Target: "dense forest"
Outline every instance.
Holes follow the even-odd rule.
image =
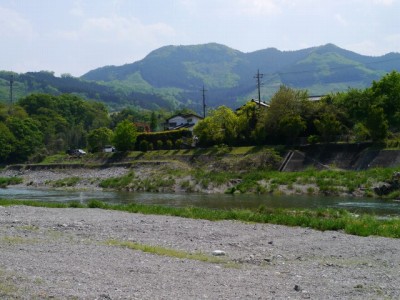
[[[225,145],[232,146],[266,144],[295,145],[301,143],[355,142],[370,141],[379,144],[388,141],[397,147],[400,140],[400,73],[393,71],[364,89],[350,89],[345,92],[333,93],[324,97],[319,101],[310,101],[307,91],[293,89],[282,85],[270,100],[269,107],[261,106],[252,100],[235,111],[225,106],[209,110],[207,117],[196,125],[194,132],[199,146]],[[183,147],[182,138],[188,138],[188,132],[184,131],[172,134],[167,132],[143,134],[140,139],[141,144],[137,146],[138,128],[134,125],[139,122],[148,124],[152,131],[159,131],[168,113],[127,108],[112,114],[102,102],[87,101],[75,95],[67,94],[56,96],[48,94],[32,94],[20,99],[14,104],[0,104],[0,164],[31,161],[38,162],[47,155],[62,152],[72,148],[84,148],[92,152],[100,151],[105,145],[112,144],[120,151],[137,149],[144,150]],[[162,138],[169,137],[168,143]]]

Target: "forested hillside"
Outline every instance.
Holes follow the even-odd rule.
[[[153,51],[142,60],[121,66],[108,66],[90,71],[80,78],[75,78],[67,74],[57,78],[52,72],[31,72],[23,74],[14,74],[14,98],[18,99],[31,93],[49,93],[55,95],[66,93],[75,94],[87,99],[92,99],[103,102],[112,110],[117,110],[127,106],[152,110],[165,109],[170,111],[184,107],[200,112],[202,96],[201,91],[203,84],[207,90],[206,99],[209,107],[217,107],[222,104],[235,109],[249,99],[258,97],[255,76],[258,70],[263,74],[261,92],[262,100],[269,101],[282,84],[291,88],[308,90],[310,95],[320,95],[355,88],[364,88],[393,70],[400,71],[400,53],[391,53],[378,57],[366,56],[342,49],[332,44],[295,51],[282,51],[272,48],[248,53],[244,53],[219,44],[212,43],[192,46],[166,46]],[[11,73],[2,71],[0,75],[0,101],[5,102],[9,100],[9,81]]]

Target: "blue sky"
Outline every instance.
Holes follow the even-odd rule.
[[[400,52],[400,0],[0,0],[0,69],[21,72],[46,70],[53,71],[58,75],[66,72],[78,77],[90,70],[107,65],[120,65],[140,60],[153,50],[166,45],[189,45],[216,42],[244,52],[249,52],[272,47],[282,50],[296,50],[331,43],[343,48],[367,55],[380,55],[390,52]]]

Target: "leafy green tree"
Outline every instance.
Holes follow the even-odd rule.
[[[238,143],[250,144],[254,142],[255,138],[255,131],[259,113],[259,109],[258,105],[254,102],[248,102],[243,106],[236,112],[238,119]]]
[[[38,121],[38,125],[44,136],[44,142],[49,152],[57,152],[61,150],[66,150],[66,148],[82,148],[86,146],[86,139],[88,131],[101,127],[108,127],[110,123],[108,112],[104,104],[97,102],[86,101],[74,95],[68,94],[57,96],[45,94],[33,94],[18,101],[18,107],[27,111],[30,117],[36,121]]]
[[[392,72],[386,75],[378,81],[374,81],[370,89],[371,89],[372,94],[375,99],[380,99],[380,104],[385,114],[388,121],[388,125],[397,129],[400,127],[400,73],[396,71],[392,71]]]
[[[128,120],[124,120],[117,125],[114,132],[114,136],[113,140],[114,144],[119,151],[126,151],[133,150],[134,148],[137,136],[137,132],[136,128],[133,123]]]
[[[196,124],[193,131],[194,135],[198,138],[198,142],[200,145],[207,146],[213,145],[215,137],[213,135],[214,131],[212,128],[212,120],[210,116],[208,116]],[[169,144],[167,140],[167,145],[168,149],[172,149],[170,148],[169,146],[168,148]]]
[[[85,148],[87,144],[87,132],[84,128],[83,124],[79,122],[79,124],[69,126],[65,134],[65,137],[66,145],[68,145],[68,148]]]
[[[364,124],[359,122],[360,123],[356,123],[353,128],[354,141],[357,142],[361,142],[366,140],[370,137],[368,129],[366,128]]]
[[[15,143],[15,138],[9,129],[4,123],[0,122],[0,164],[5,162],[8,158],[11,153],[13,152]]]
[[[322,116],[314,121],[315,126],[318,132],[321,136],[324,141],[326,142],[330,142],[334,140],[335,136],[339,135],[342,131],[342,124],[336,119],[336,115],[333,113],[327,113],[329,112],[322,114]]]
[[[271,142],[285,142],[293,139],[301,134],[306,129],[304,117],[309,114],[310,104],[308,97],[307,92],[303,91],[297,91],[282,85],[272,98],[270,102],[270,106],[265,114],[260,117],[257,126],[259,131],[264,130],[266,138]]]
[[[224,106],[222,106],[214,110],[208,116],[197,124],[194,129],[194,134],[198,137],[200,145],[213,145],[220,144],[235,145],[237,138],[238,122],[238,118],[234,112],[230,109]]]
[[[369,132],[372,141],[376,142],[380,142],[384,141],[387,137],[388,133],[388,122],[385,116],[383,108],[375,106],[372,106],[369,111],[366,123],[366,126]]]
[[[347,119],[353,124],[360,122],[364,122],[366,117],[366,113],[372,105],[376,102],[373,96],[369,90],[349,89],[347,92],[339,93],[335,95],[333,100],[334,104],[337,108],[341,110],[347,115]]]
[[[112,130],[105,127],[101,127],[101,128],[94,129],[90,131],[87,138],[89,151],[94,152],[98,152],[102,150],[106,145],[110,145],[113,137],[113,133]]]
[[[138,121],[145,121],[141,119],[143,118],[143,113],[139,109],[132,107],[127,107],[129,108],[125,108],[118,112],[114,113],[112,113],[111,118],[111,127],[112,129],[116,127],[119,123],[125,120],[127,120],[131,122]]]
[[[300,115],[291,115],[290,114],[283,116],[279,121],[279,132],[281,132],[282,136],[286,137],[287,141],[293,143],[294,143],[299,134],[304,131],[306,127],[306,123],[305,122]]]
[[[7,120],[7,125],[10,130],[14,136],[15,140],[14,151],[10,155],[11,160],[18,162],[23,162],[27,160],[30,156],[34,154],[36,150],[43,146],[43,135],[39,128],[38,124],[34,120],[30,118],[20,119],[12,117]]]
[[[157,131],[158,127],[158,122],[157,117],[155,112],[153,111],[151,114],[150,124],[150,128],[152,132],[153,132]]]

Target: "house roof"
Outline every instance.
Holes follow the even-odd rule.
[[[198,116],[200,115],[194,114],[178,114],[171,116],[172,117],[166,119],[168,122],[171,119],[179,116],[183,118],[195,117],[199,119],[203,119],[203,117]]]
[[[250,102],[254,102],[255,103],[260,107],[268,108],[271,106],[265,102],[262,101],[260,102],[256,100],[252,99],[251,100],[247,102],[235,110],[237,111],[239,110],[248,103]]]
[[[309,96],[308,99],[310,101],[318,101],[322,99],[325,95],[316,95],[314,96]]]

